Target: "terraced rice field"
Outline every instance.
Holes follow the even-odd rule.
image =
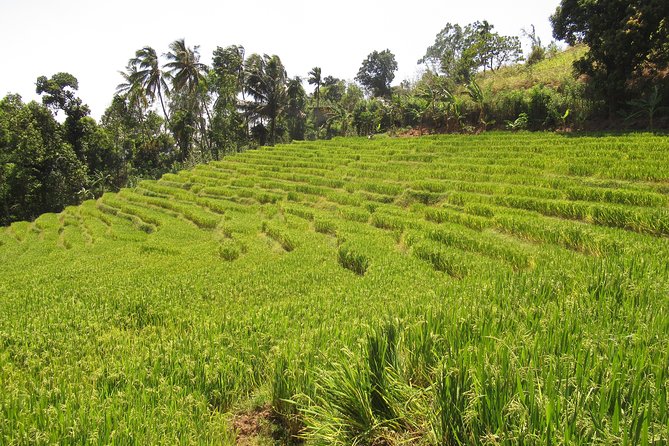
[[[27,222],[0,229],[0,444],[277,444],[303,441],[309,444],[669,444],[669,139],[648,134],[600,137],[491,133],[483,135],[396,139],[339,139],[327,142],[304,142],[247,152],[152,181]]]

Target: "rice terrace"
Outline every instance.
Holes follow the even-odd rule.
[[[231,156],[70,207],[0,229],[0,441],[4,444],[270,444],[274,442],[316,444],[665,444],[669,443],[669,139],[649,133],[618,135],[489,132],[481,135],[452,135],[415,138],[342,138],[267,147]]]

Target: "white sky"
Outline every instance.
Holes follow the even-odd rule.
[[[73,74],[80,81],[79,96],[91,107],[93,116],[99,118],[111,101],[115,88],[121,81],[118,71],[123,69],[136,50],[146,45],[153,46],[160,55],[167,51],[169,43],[178,38],[185,38],[187,46],[200,45],[201,62],[210,63],[212,51],[218,46],[242,44],[248,53],[279,54],[290,76],[305,76],[312,67],[321,66],[323,74],[352,80],[365,57],[374,50],[390,49],[396,56],[399,67],[394,83],[416,77],[419,67],[416,63],[447,22],[465,24],[478,20],[489,20],[502,35],[520,35],[520,30],[534,24],[545,45],[551,41],[551,29],[548,18],[558,5],[560,0],[522,0],[518,1],[482,0],[459,1],[447,0],[335,0],[327,2],[315,0],[215,0],[211,1],[195,0],[0,0],[0,98],[9,92],[21,94],[26,101],[37,98],[34,85],[37,77],[63,71]]]

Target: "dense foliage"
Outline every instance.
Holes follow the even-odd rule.
[[[488,69],[493,71],[508,63],[516,62],[522,58],[522,52],[520,40],[517,36],[501,36],[497,32],[493,32],[494,26],[487,21],[470,23],[463,28],[458,24],[447,23],[445,27],[437,34],[434,44],[429,47],[419,63],[428,63],[434,71],[438,70],[454,82],[470,82],[475,73],[481,68],[484,70]]]
[[[656,77],[660,71],[664,71],[665,91],[669,92],[666,70],[669,65],[669,2],[662,0],[621,0],[591,1],[563,0],[551,18],[555,37],[571,44],[583,42],[589,46],[589,52],[575,64],[577,71],[591,77],[590,87],[594,95],[606,101],[611,117],[628,100],[639,95],[639,90],[648,89],[648,80],[657,82]]]
[[[316,445],[485,444],[529,445],[618,444],[648,445],[669,443],[669,268],[669,140],[650,134],[623,136],[490,132],[480,135],[415,138],[357,138],[279,145],[232,156],[126,189],[0,231],[0,444],[264,444],[296,442],[295,434]]]
[[[210,66],[202,63],[199,47],[180,39],[169,44],[164,53],[148,46],[138,49],[128,60],[115,96],[98,125],[89,115],[91,111],[77,95],[78,79],[66,72],[37,78],[36,89],[53,122],[33,125],[56,132],[30,141],[41,150],[17,151],[18,137],[9,135],[26,127],[25,117],[11,116],[23,107],[7,107],[0,118],[7,133],[0,141],[1,178],[0,187],[0,224],[40,215],[137,181],[258,146],[293,141],[381,133],[481,132],[492,128],[517,130],[578,129],[605,115],[625,115],[608,125],[616,129],[629,124],[635,128],[666,127],[669,96],[668,15],[666,2],[580,2],[564,0],[552,17],[555,36],[577,46],[564,52],[582,54],[576,65],[582,78],[559,74],[568,63],[554,44],[543,46],[535,31],[523,31],[531,46],[524,64],[519,37],[500,35],[488,21],[478,21],[464,26],[447,22],[421,60],[424,70],[419,79],[392,87],[398,65],[391,50],[372,51],[362,63],[353,83],[345,81],[314,67],[304,76],[290,76],[279,55],[247,54],[241,44],[215,48]],[[73,151],[76,159],[47,168],[33,166],[45,162],[41,157],[59,159],[57,154]],[[40,169],[71,178],[56,184],[41,181],[49,174],[37,173]],[[522,82],[499,87],[498,79],[507,79],[510,71]],[[10,94],[4,102],[17,102]],[[25,127],[9,124],[16,119]],[[52,152],[65,144],[68,148]]]
[[[368,56],[362,63],[361,67],[355,79],[374,97],[384,97],[389,98],[391,95],[391,83],[395,76],[395,72],[398,66],[394,56],[388,49],[380,52],[375,51]]]
[[[44,93],[44,106],[33,102],[26,105],[18,95],[9,95],[0,101],[0,226],[18,220],[30,220],[45,212],[61,211],[64,206],[82,199],[91,198],[109,188],[118,188],[125,183],[127,173],[123,158],[111,140],[109,133],[88,116],[89,111],[74,94],[77,87],[75,78],[65,73],[59,73],[49,80],[42,76],[38,81],[38,90]],[[66,115],[64,123],[58,123],[48,107],[64,111]]]

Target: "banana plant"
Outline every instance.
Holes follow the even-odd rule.
[[[484,104],[485,100],[485,96],[482,90],[476,81],[473,78],[467,86],[467,93],[477,105],[479,109],[479,123],[482,124],[484,129],[489,124],[486,120]]]
[[[630,101],[627,104],[631,106],[634,110],[631,114],[627,115],[626,119],[633,119],[640,116],[647,115],[648,119],[649,130],[653,130],[654,120],[654,116],[659,112],[669,109],[669,107],[661,106],[660,105],[662,101],[662,96],[659,92],[658,86],[656,85],[646,98],[643,98]]]

